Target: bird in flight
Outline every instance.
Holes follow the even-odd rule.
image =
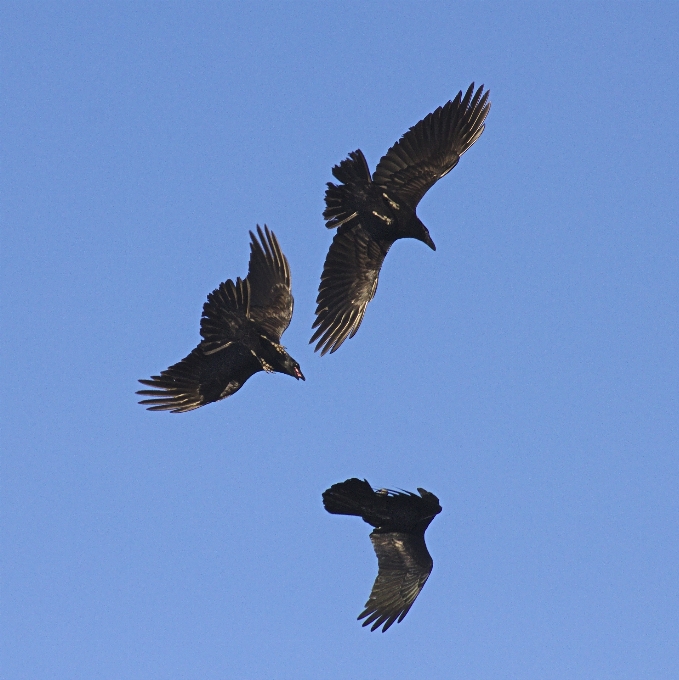
[[[291,322],[294,301],[291,292],[291,281],[289,265],[273,232],[265,224],[264,231],[257,225],[258,238],[250,231],[251,240],[248,276],[243,280],[227,280],[209,295],[203,309],[200,332],[202,339],[198,346],[184,359],[148,380],[138,380],[142,384],[152,388],[138,391],[139,396],[151,397],[139,401],[153,411],[169,410],[174,413],[186,412],[232,395],[253,375],[260,371],[283,373],[305,381],[299,365],[280,343],[281,336]]]
[[[428,230],[416,215],[416,207],[427,191],[440,179],[456,166],[462,154],[474,144],[484,131],[484,121],[490,109],[489,91],[483,92],[483,84],[475,92],[473,82],[464,96],[459,92],[455,99],[438,108],[415,125],[381,158],[372,177],[366,160],[360,148],[352,153],[331,171],[340,184],[328,183],[325,196],[326,208],[323,214],[328,229],[338,228],[326,258],[319,287],[315,322],[313,326],[316,330],[310,341],[322,355],[336,351],[346,339],[354,336],[360,327],[367,305],[375,294],[381,267],[388,250],[395,241],[402,238],[415,238],[436,249]]]
[[[436,496],[422,488],[418,488],[419,495],[409,492],[382,489],[375,492],[366,480],[352,479],[335,484],[323,493],[323,503],[328,513],[360,516],[366,522],[375,527],[370,536],[378,561],[378,574],[363,612],[358,616],[359,620],[365,618],[363,626],[372,624],[371,632],[382,626],[383,633],[396,621],[401,622],[406,615],[425,584],[432,570],[433,562],[424,542],[424,533],[433,519],[442,509]]]

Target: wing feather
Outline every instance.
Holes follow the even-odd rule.
[[[248,321],[250,305],[250,290],[249,281],[238,278],[235,284],[229,279],[208,295],[207,301],[204,305],[201,321],[200,332],[203,339],[200,345],[203,352],[207,355],[220,351],[241,338]]]
[[[414,209],[425,194],[437,181],[454,168],[463,153],[469,149],[484,131],[484,121],[490,109],[489,91],[483,92],[483,84],[474,93],[474,83],[472,83],[463,98],[461,90],[455,99],[438,108],[412,127],[401,138],[380,160],[373,176],[373,182],[405,201]]]
[[[289,264],[281,249],[275,234],[265,225],[263,230],[257,225],[257,231],[259,238],[251,231],[251,252],[247,279],[251,292],[249,318],[277,343],[289,325],[292,317],[294,302],[291,292],[291,278]]]
[[[147,406],[148,410],[155,411],[168,410],[174,413],[179,413],[189,411],[201,406],[203,402],[200,392],[200,380],[201,364],[204,360],[204,356],[201,350],[197,348],[181,361],[166,370],[162,371],[160,376],[154,376],[149,380],[138,380],[144,385],[155,388],[151,390],[139,390],[137,394],[152,398],[141,400],[139,403]]]
[[[259,362],[251,352],[238,343],[235,342],[207,356],[200,345],[182,360],[148,380],[143,379],[138,382],[153,389],[140,390],[136,393],[147,398],[139,402],[152,411],[169,411],[179,413],[192,410],[209,403],[223,399],[235,393],[255,373],[261,369]]]
[[[321,355],[336,351],[346,339],[355,335],[362,321],[368,303],[375,295],[380,270],[391,243],[374,239],[359,223],[341,226],[334,238],[325,261],[317,300],[316,319],[313,326],[316,330],[309,343],[318,341],[314,351],[321,349]]]
[[[381,626],[383,633],[395,622],[403,620],[428,579],[433,567],[433,562],[426,547],[423,536],[401,532],[382,533],[374,530],[370,536],[378,561],[378,574],[363,612],[358,616],[358,620],[366,618],[362,626],[372,625],[372,632]]]

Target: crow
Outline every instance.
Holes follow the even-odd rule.
[[[362,625],[366,626],[372,623],[371,632],[383,625],[382,632],[386,631],[395,621],[402,622],[432,572],[433,562],[424,542],[424,533],[433,519],[442,509],[436,496],[422,488],[418,488],[419,495],[409,492],[382,489],[375,492],[366,480],[353,478],[332,486],[323,493],[323,503],[328,513],[360,516],[366,522],[375,527],[370,536],[378,561],[378,574],[363,612],[358,616],[358,620],[366,618]]]
[[[250,231],[251,240],[248,276],[243,280],[237,278],[236,283],[229,279],[208,295],[203,311],[200,332],[203,340],[189,355],[157,376],[139,382],[154,389],[137,391],[139,395],[152,397],[139,401],[153,411],[169,410],[173,413],[186,412],[234,394],[251,376],[260,371],[283,373],[305,381],[299,365],[279,342],[292,317],[294,301],[291,292],[291,281],[289,265],[273,232],[265,224],[264,233],[257,224],[259,239]]]
[[[379,162],[372,178],[365,157],[360,149],[349,153],[349,157],[332,169],[332,173],[342,184],[328,183],[325,198],[326,208],[323,214],[328,229],[338,228],[327,255],[320,281],[313,335],[309,343],[317,342],[315,351],[322,350],[320,355],[335,352],[347,338],[353,337],[360,327],[367,305],[376,293],[381,266],[392,244],[400,238],[415,238],[436,249],[428,230],[416,215],[416,207],[427,191],[441,178],[456,166],[462,154],[472,146],[484,131],[484,121],[490,109],[489,91],[483,92],[483,85],[475,91],[472,83],[463,98],[461,90],[456,97],[410,128]]]

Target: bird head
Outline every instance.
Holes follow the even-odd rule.
[[[438,497],[434,494],[422,488],[417,487],[417,490],[423,500],[426,504],[427,510],[431,512],[427,517],[430,521],[438,514],[442,511],[442,508],[439,501]]]
[[[258,356],[259,360],[266,363],[268,367],[263,365],[264,370],[277,372],[286,374],[296,378],[298,380],[305,380],[299,365],[288,353],[286,348],[265,335],[261,335],[261,343]]]
[[[410,229],[412,232],[412,237],[423,242],[433,250],[436,251],[436,247],[427,228],[414,213],[410,225]]]
[[[294,377],[298,380],[306,381],[304,376],[297,361],[294,360],[287,352],[281,359],[278,366],[276,368],[277,371]]]

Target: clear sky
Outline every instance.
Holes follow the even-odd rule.
[[[679,4],[611,4],[353,3],[2,3],[2,57],[2,678],[68,680],[320,680],[426,678],[433,680],[659,680],[679,678],[679,93]],[[359,334],[322,360],[308,344],[320,271],[332,236],[322,223],[324,189],[333,165],[360,146],[372,167],[404,131],[473,81],[490,87],[492,104],[485,132],[452,172],[428,193],[417,210],[438,248],[435,253],[418,241],[400,241],[391,250]],[[283,339],[308,381],[258,373],[234,397],[187,414],[149,413],[136,403],[137,382],[181,359],[197,344],[202,303],[219,282],[247,274],[249,230],[259,223],[273,228],[291,264],[296,313]],[[426,534],[434,571],[406,619],[383,635],[356,622],[377,571],[367,523],[324,513],[320,495],[329,485],[355,475],[379,487],[431,490],[444,507]]]

